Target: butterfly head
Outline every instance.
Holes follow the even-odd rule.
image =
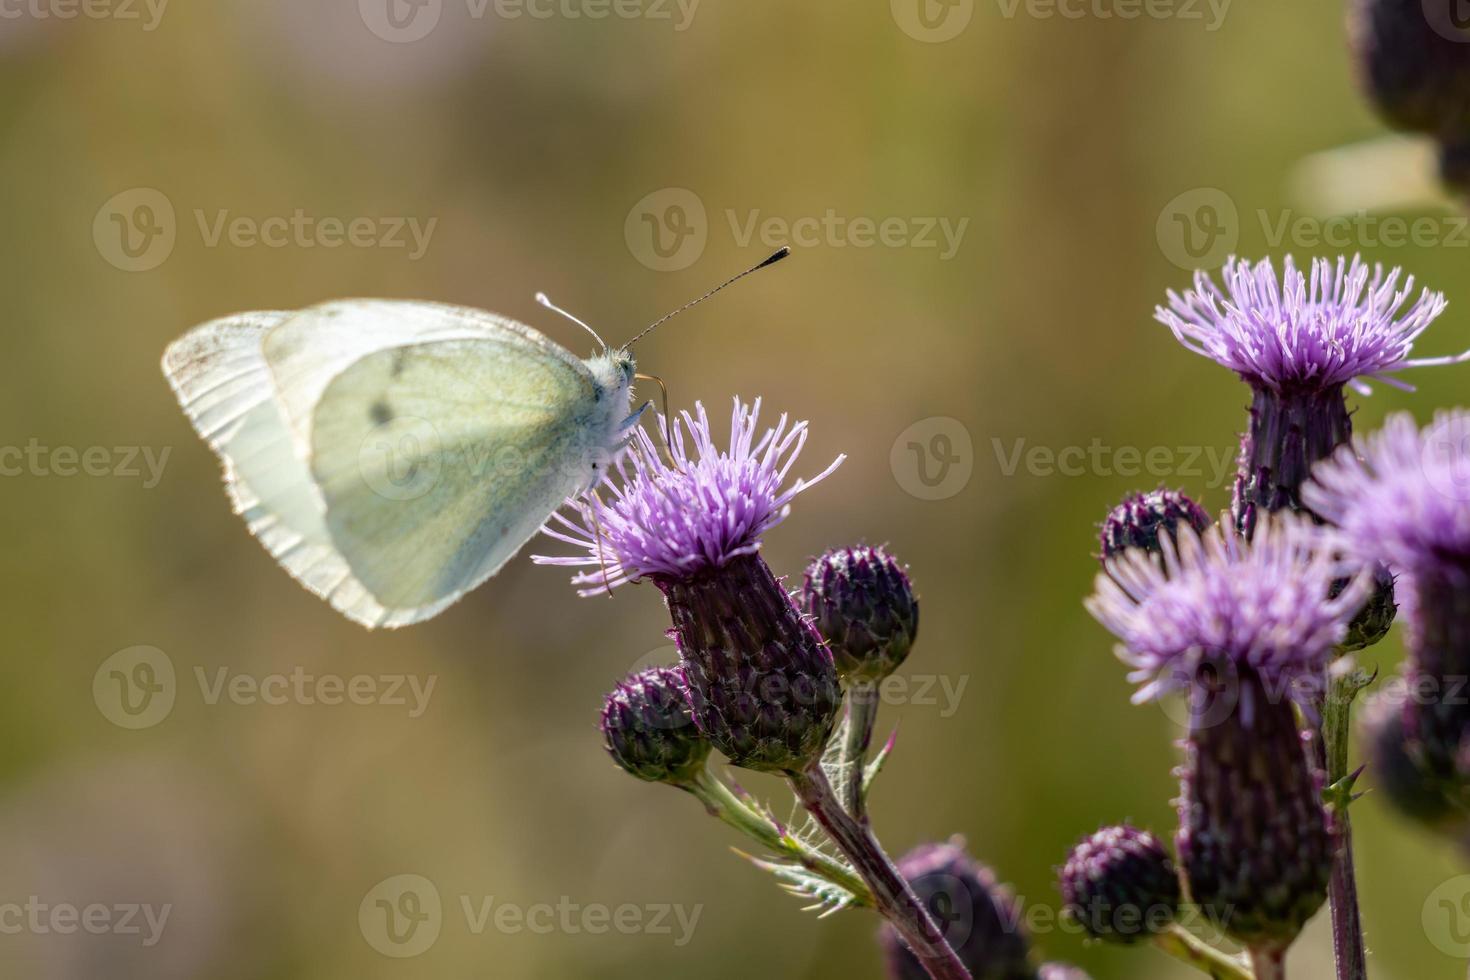
[[[631,386],[636,372],[636,361],[631,351],[625,348],[605,350],[605,355],[616,369],[621,377],[623,386]]]

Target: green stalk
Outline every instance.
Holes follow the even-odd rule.
[[[872,907],[874,903],[869,888],[861,878],[845,865],[823,852],[782,831],[763,815],[754,810],[722,781],[712,776],[706,768],[691,782],[679,785],[702,802],[709,813],[770,851],[800,863],[805,868],[854,895],[852,905]]]
[[[878,708],[878,689],[877,682],[858,680],[851,684],[847,693],[847,723],[842,753],[845,770],[845,782],[841,789],[843,806],[851,816],[866,826],[868,822],[863,785],[867,756]]]
[[[1154,943],[1159,949],[1182,962],[1194,967],[1214,980],[1253,980],[1253,973],[1242,962],[1212,947],[1176,923],[1167,930],[1155,936]]]
[[[1356,887],[1349,806],[1351,802],[1353,778],[1348,774],[1348,758],[1351,733],[1351,711],[1354,700],[1369,680],[1356,669],[1333,678],[1322,711],[1322,740],[1327,787],[1332,791],[1331,803],[1340,844],[1339,854],[1333,866],[1329,891],[1337,980],[1367,980],[1366,955]]]

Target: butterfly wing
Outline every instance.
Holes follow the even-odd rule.
[[[612,413],[627,414],[615,408],[582,362],[546,356],[510,337],[478,340],[447,340],[378,352],[355,363],[329,384],[314,412],[312,473],[325,499],[327,525],[333,541],[362,583],[383,604],[397,609],[441,608],[492,575],[529,540],[566,497],[586,487],[613,448],[604,443]]]
[[[163,367],[192,423],[224,461],[227,492],[251,530],[292,576],[353,620],[368,626],[398,626],[432,617],[497,570],[562,500],[593,477],[571,445],[601,442],[619,408],[582,362],[528,327],[478,311],[430,304],[383,301],[340,301],[301,311],[242,314],[200,326],[168,348]],[[506,468],[506,446],[558,463],[537,469]],[[426,433],[434,437],[422,453],[401,439]]]

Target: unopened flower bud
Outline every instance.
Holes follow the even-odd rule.
[[[1350,624],[1346,636],[1340,646],[1344,651],[1355,652],[1374,645],[1387,635],[1397,615],[1394,577],[1383,564],[1379,563],[1374,566],[1373,590],[1364,606]],[[1331,595],[1335,595],[1347,586],[1347,579],[1342,579],[1335,583]]]
[[[814,619],[818,630],[826,640],[843,680],[879,681],[890,674],[906,659],[918,629],[919,604],[904,568],[882,548],[859,546],[827,552],[809,565],[801,595],[802,606]]]
[[[678,673],[671,668],[655,667],[630,676],[616,686],[605,698],[600,725],[607,751],[621,768],[640,779],[677,785],[691,781],[704,767],[711,747],[694,725]]]
[[[923,844],[902,857],[896,865],[930,913],[947,942],[976,980],[1034,980],[1038,974],[1030,959],[1030,941],[1022,926],[1021,908],[1007,890],[998,884],[992,872],[971,858],[957,838],[945,844]],[[891,980],[926,980],[929,976],[892,927],[885,924],[880,932]]]
[[[1202,532],[1214,522],[1203,508],[1182,492],[1160,488],[1151,492],[1131,494],[1113,508],[1101,526],[1101,559],[1106,560],[1130,548],[1141,548],[1156,553],[1160,552],[1159,535],[1166,534],[1173,540],[1182,524],[1191,527],[1197,532]]]
[[[1144,941],[1168,927],[1175,919],[1181,898],[1178,874],[1166,847],[1152,834],[1126,825],[1103,828],[1074,846],[1058,877],[1066,911],[1091,937],[1125,945]]]
[[[1463,190],[1470,188],[1465,181],[1465,149],[1470,139],[1470,30],[1456,14],[1457,0],[1356,0],[1350,5],[1349,36],[1360,83],[1384,119],[1395,128],[1427,134],[1441,143],[1441,170],[1448,186]]]

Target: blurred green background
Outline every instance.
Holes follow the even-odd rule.
[[[732,394],[754,395],[813,424],[802,472],[850,456],[766,541],[771,565],[796,580],[807,557],[831,545],[884,540],[910,565],[925,607],[907,689],[879,720],[903,729],[874,804],[875,828],[893,853],[956,833],[1032,906],[1056,908],[1053,870],[1078,835],[1123,818],[1171,832],[1177,712],[1133,705],[1109,638],[1085,613],[1095,522],[1124,491],[1168,481],[1221,508],[1229,496],[1212,460],[1230,460],[1247,393],[1227,372],[1180,349],[1150,314],[1195,258],[1335,251],[1270,227],[1301,212],[1289,178],[1303,157],[1382,132],[1355,90],[1335,0],[1162,7],[1174,14],[1124,19],[1127,1],[1065,9],[1002,0],[812,7],[770,2],[636,3],[299,0],[167,4],[24,0],[0,16],[0,285],[6,306],[0,441],[39,457],[4,476],[4,656],[0,660],[0,903],[170,905],[162,936],[0,930],[0,970],[26,978],[880,977],[867,912],[818,921],[727,849],[741,842],[683,795],[626,778],[605,757],[594,725],[602,693],[630,668],[673,657],[657,591],[628,587],[611,600],[576,599],[563,571],[519,561],[436,620],[398,632],[366,633],[291,582],[229,513],[215,458],[191,432],[157,368],[163,346],[197,322],[242,309],[295,307],[342,295],[413,296],[489,308],[531,323],[579,351],[586,338],[532,303],[542,289],[616,341],[791,237],[797,256],[662,329],[640,346],[640,366],[666,378],[679,405],[703,399],[722,420]],[[1376,978],[1461,977],[1452,934],[1422,918],[1430,892],[1467,869],[1450,847],[1421,837],[1370,798],[1356,808],[1362,892]],[[435,678],[427,706],[244,703],[208,694],[217,679],[290,673]],[[1443,239],[1425,247],[1354,238],[1345,250],[1408,268],[1451,300],[1419,351],[1435,355],[1470,347],[1470,248],[1439,218]],[[474,929],[462,910],[493,904],[700,908],[693,934],[615,931]],[[380,881],[405,873],[429,878],[444,902],[438,941],[413,959],[380,955],[358,924]],[[141,645],[173,677],[171,710],[124,728],[104,660]],[[1074,933],[1040,929],[1037,944],[1102,979],[1187,977],[1159,954],[1084,946]],[[1361,429],[1401,406],[1421,416],[1461,399],[1470,368],[1443,368],[1356,402]],[[1322,916],[1292,954],[1295,976],[1328,976],[1331,941]],[[1108,450],[1068,474],[1013,460],[1015,451],[1090,446]],[[1162,449],[1162,472],[1119,475],[1118,448]],[[302,231],[270,245],[250,237],[298,214]],[[66,475],[64,447],[93,453],[94,475]],[[347,244],[323,219],[368,220]],[[1391,668],[1397,635],[1367,659]],[[743,780],[784,808],[779,784]]]

